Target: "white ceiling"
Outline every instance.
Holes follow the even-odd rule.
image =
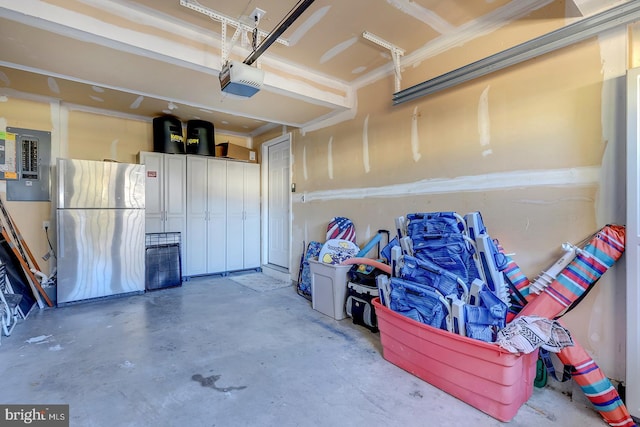
[[[0,0],[0,96],[22,96],[60,100],[71,108],[106,110],[128,115],[151,117],[170,112],[185,120],[197,118],[213,122],[217,129],[244,135],[254,135],[274,126],[311,127],[338,114],[347,114],[355,108],[355,93],[358,88],[394,73],[391,50],[365,39],[362,35],[365,30],[404,52],[399,64],[404,67],[492,31],[516,19],[526,19],[532,11],[559,0],[353,0],[345,1],[317,0],[280,36],[288,45],[274,43],[259,59],[259,65],[265,72],[264,88],[250,99],[238,99],[221,93],[218,78],[221,62],[221,23],[180,4],[179,0]],[[256,7],[266,12],[259,22],[259,28],[265,34],[273,30],[296,4],[296,0],[197,0],[184,0],[228,18],[227,44],[235,30],[234,21],[252,26],[250,15]],[[564,9],[568,23],[623,2],[603,0],[567,1]],[[251,52],[240,36],[234,45],[228,44],[230,58],[242,60]],[[384,93],[390,100],[393,93]]]

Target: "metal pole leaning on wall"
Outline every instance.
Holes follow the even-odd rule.
[[[35,270],[40,271],[39,267],[33,255],[17,230],[17,228],[14,224],[11,217],[5,207],[4,203],[0,197],[0,208],[6,227],[0,226],[2,230],[1,234],[8,244],[15,255],[28,278],[31,282],[31,288],[40,308],[43,308],[40,294],[44,299],[49,307],[54,307],[52,302],[40,284],[36,276],[31,270],[29,263],[31,261]],[[13,242],[6,231],[7,227],[13,237]]]

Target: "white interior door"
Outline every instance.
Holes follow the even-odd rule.
[[[267,263],[289,269],[289,220],[290,216],[289,209],[290,202],[289,198],[290,184],[290,145],[289,136],[268,146],[268,169],[267,174],[268,180],[267,187],[268,191],[267,230]]]
[[[627,315],[626,336],[626,405],[631,415],[635,417],[640,417],[640,304],[640,208],[640,199],[639,195],[640,187],[640,155],[638,145],[640,138],[640,68],[628,70],[627,81],[627,205],[626,246],[627,289],[626,287],[627,299],[626,311]]]

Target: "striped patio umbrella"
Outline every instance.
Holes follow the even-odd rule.
[[[557,318],[585,293],[621,256],[624,250],[625,238],[625,227],[617,225],[607,225],[594,235],[576,257],[540,295],[526,293],[527,299],[534,297],[516,316],[538,315],[551,319]],[[562,363],[573,366],[572,377],[608,424],[617,427],[631,427],[636,425],[613,385],[583,347],[574,340],[574,346],[565,348],[557,354]]]
[[[572,378],[580,387],[586,396],[592,403],[596,409],[610,426],[623,427],[632,427],[636,426],[627,409],[620,397],[616,389],[595,362],[581,345],[574,340],[574,345],[571,347],[566,347],[556,354],[562,363],[574,367],[571,371]]]

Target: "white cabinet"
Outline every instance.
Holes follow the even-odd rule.
[[[259,165],[200,156],[187,156],[187,234],[186,257],[184,262],[186,275],[194,276],[257,268],[261,266],[260,251],[260,204]]]
[[[229,161],[227,165],[227,193],[226,256],[226,266],[228,271],[256,268],[261,266],[260,251],[260,177],[258,164]]]
[[[227,270],[226,265],[226,219],[227,210],[226,206],[227,190],[227,161],[199,156],[187,156],[187,240],[185,265],[186,275],[192,276],[223,272]]]
[[[168,154],[152,152],[139,152],[139,163],[146,165],[145,195],[145,229],[147,233],[176,232],[181,232],[181,253],[183,266],[185,258],[186,234],[186,156],[179,154]]]

